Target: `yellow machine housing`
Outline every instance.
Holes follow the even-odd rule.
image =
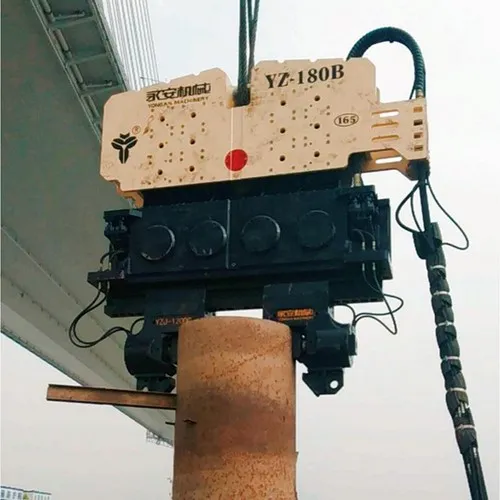
[[[425,98],[420,97],[407,101],[381,103],[376,85],[374,65],[365,57],[346,60],[340,59],[273,61],[262,61],[254,67],[251,80],[249,106],[234,107],[233,89],[226,74],[221,69],[213,69],[111,97],[105,105],[102,138],[101,175],[107,180],[115,183],[122,195],[138,201],[143,190],[240,180],[315,171],[345,169],[352,153],[367,153],[362,172],[396,169],[412,179],[408,166],[410,160],[428,159],[428,140]]]

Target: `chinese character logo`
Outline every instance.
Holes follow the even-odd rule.
[[[120,134],[118,138],[113,139],[111,144],[114,149],[118,150],[119,161],[123,164],[128,160],[130,151],[137,143],[137,138],[129,133],[125,134]]]

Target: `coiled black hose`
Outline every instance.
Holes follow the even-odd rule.
[[[366,34],[356,42],[348,54],[347,59],[359,57],[363,57],[367,50],[374,45],[385,42],[397,42],[408,48],[412,54],[414,67],[414,84],[410,96],[410,100],[414,94],[418,97],[424,97],[426,93],[426,78],[424,58],[418,44],[412,36],[405,31],[401,29],[393,27],[382,27]]]

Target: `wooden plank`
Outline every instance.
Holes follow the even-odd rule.
[[[47,401],[70,402],[88,404],[109,405],[127,407],[176,410],[176,395],[163,393],[103,388],[95,388],[75,386],[59,385],[50,384],[48,388],[47,393]]]

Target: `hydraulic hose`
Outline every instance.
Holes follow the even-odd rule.
[[[426,93],[426,82],[425,65],[423,56],[419,46],[413,37],[403,30],[393,27],[382,27],[366,34],[356,42],[348,54],[347,59],[361,57],[366,53],[366,51],[374,45],[385,42],[397,42],[408,48],[412,54],[414,67],[414,82],[410,98],[412,98],[414,94],[418,97],[424,97]]]

